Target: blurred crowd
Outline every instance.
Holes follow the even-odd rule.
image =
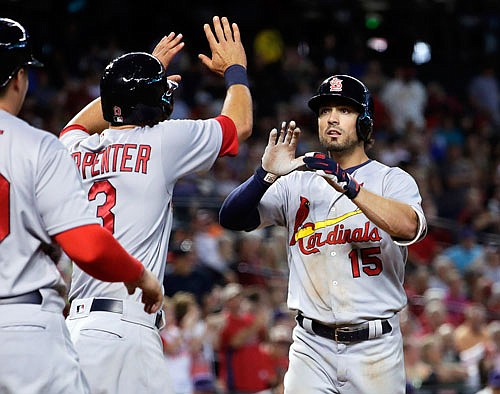
[[[405,169],[417,179],[429,225],[428,235],[423,241],[410,247],[406,269],[407,307],[401,315],[409,393],[473,394],[482,389],[500,390],[500,341],[500,84],[496,59],[480,59],[474,75],[450,88],[437,80],[419,77],[419,67],[410,62],[386,64],[379,59],[361,54],[347,58],[337,57],[335,34],[325,34],[320,52],[311,53],[305,45],[287,45],[275,30],[263,30],[256,35],[249,51],[249,75],[255,107],[254,135],[241,146],[238,157],[219,159],[210,172],[191,176],[179,181],[174,193],[174,226],[165,281],[166,325],[162,331],[165,353],[177,394],[230,393],[280,393],[295,315],[286,308],[287,286],[286,235],[280,227],[246,233],[227,232],[218,224],[217,215],[220,204],[230,191],[250,176],[259,164],[269,131],[283,121],[295,120],[303,132],[298,148],[299,154],[320,149],[315,132],[315,119],[306,104],[323,79],[336,73],[349,74],[365,81],[375,100],[375,144],[368,155],[387,164]],[[99,95],[99,78],[106,64],[124,51],[111,41],[105,46],[93,46],[83,55],[69,59],[63,52],[54,54],[48,68],[32,70],[29,93],[21,116],[34,125],[57,134],[79,109]],[[183,80],[175,98],[174,118],[207,118],[219,114],[225,82],[202,71],[195,56],[187,52],[178,56],[168,72],[182,74]]]

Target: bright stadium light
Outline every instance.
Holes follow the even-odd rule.
[[[367,46],[372,49],[378,52],[384,52],[387,50],[388,46],[387,40],[384,38],[377,37],[373,37],[367,40]]]
[[[417,41],[414,45],[412,57],[412,61],[416,64],[418,65],[429,62],[431,59],[431,47],[428,43],[421,41]]]

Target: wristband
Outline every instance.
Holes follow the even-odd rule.
[[[360,190],[360,186],[356,180],[352,177],[348,175],[348,180],[347,184],[343,187],[345,191],[344,193],[348,198],[352,200],[353,199],[358,195]]]
[[[271,184],[275,182],[279,177],[278,175],[273,174],[266,171],[260,166],[256,171],[256,175],[262,180],[268,184]]]
[[[247,74],[245,67],[239,64],[233,64],[226,69],[224,75],[225,80],[226,88],[236,84],[240,84],[244,85],[248,87],[249,86]]]

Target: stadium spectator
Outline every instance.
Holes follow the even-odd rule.
[[[214,285],[209,274],[198,264],[194,250],[195,245],[191,239],[187,238],[171,243],[168,255],[168,261],[163,282],[165,295],[172,298],[176,293],[181,291],[192,293],[200,306],[204,305],[205,299],[212,289]]]
[[[263,304],[257,311],[253,311],[248,308],[248,300],[245,300],[242,285],[235,283],[229,283],[224,287],[222,294],[224,306],[223,311],[225,318],[225,322],[220,334],[219,354],[220,358],[220,367],[219,376],[228,394],[237,394],[238,392],[270,394],[270,388],[276,384],[276,377],[270,357],[262,351],[261,346],[267,336],[271,317],[270,310]]]

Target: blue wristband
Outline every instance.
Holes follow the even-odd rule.
[[[352,200],[353,199],[358,195],[360,190],[360,186],[356,180],[353,177],[349,176],[348,179],[349,179],[347,183],[344,187],[345,192],[344,193],[348,198]]]
[[[268,172],[264,170],[262,166],[260,166],[256,169],[255,174],[260,181],[268,187],[269,186],[277,180],[280,177],[276,175]]]
[[[236,84],[240,84],[244,85],[248,87],[249,86],[247,74],[245,67],[239,64],[235,64],[228,67],[225,71],[224,76],[225,80],[226,88]]]

